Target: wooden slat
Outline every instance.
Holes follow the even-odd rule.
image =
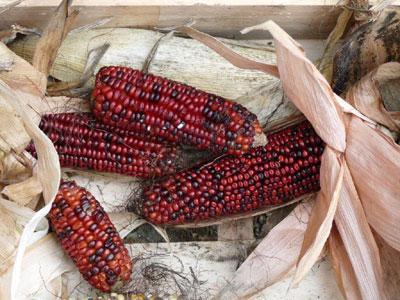
[[[73,2],[73,7],[80,9],[80,14],[76,22],[76,26],[81,26],[103,18],[113,16],[112,20],[104,26],[109,27],[134,27],[147,28],[171,26],[184,23],[189,18],[196,20],[196,28],[217,36],[232,38],[243,38],[238,31],[245,27],[254,25],[270,19],[274,20],[295,38],[308,38],[317,39],[326,38],[334,25],[341,8],[336,6],[337,0],[255,0],[250,6],[247,1],[241,0],[230,1],[224,0],[183,0],[174,5],[172,1],[158,0],[154,1],[134,0],[121,1],[103,0],[92,0],[86,1],[78,0]],[[0,21],[0,28],[4,28],[12,24],[17,23],[29,27],[36,27],[43,28],[59,1],[55,0],[28,0],[2,14]],[[262,32],[255,32],[245,36],[247,38],[267,38],[266,34]],[[2,1],[0,7],[6,5]]]

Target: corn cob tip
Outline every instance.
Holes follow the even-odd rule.
[[[78,186],[74,181],[62,181],[60,187],[48,216],[52,227],[61,243],[62,246],[74,262],[85,279],[94,287],[104,292],[108,292],[122,285],[127,283],[130,279],[132,271],[132,263],[127,249],[107,214],[98,202],[88,191],[83,188]]]

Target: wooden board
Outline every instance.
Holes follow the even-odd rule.
[[[190,299],[211,299],[224,284],[231,278],[238,267],[246,256],[251,242],[217,242],[198,242],[150,244],[129,244],[128,248],[135,262],[131,291],[141,292],[145,290],[147,294],[160,295],[172,294],[185,295],[190,295]],[[254,298],[258,300],[265,299],[332,299],[337,300],[342,299],[336,285],[329,261],[323,260],[315,265],[303,281],[300,288],[289,290],[290,278],[263,291]],[[74,287],[80,282],[79,286],[67,295],[78,298],[84,295],[93,295],[93,291],[89,288],[88,284],[80,279],[78,273],[74,272],[71,277],[75,282],[68,285]],[[155,284],[151,282],[151,277],[162,276]],[[175,271],[180,275],[174,274]]]
[[[134,0],[115,1],[111,0],[75,0],[71,6],[79,9],[80,13],[75,25],[80,26],[108,17],[114,18],[104,26],[109,27],[131,27],[148,28],[172,26],[183,23],[190,18],[196,19],[196,28],[217,36],[232,38],[267,38],[266,34],[262,32],[254,32],[244,37],[238,32],[245,27],[254,25],[270,19],[276,22],[295,38],[326,38],[332,29],[341,10],[336,0],[257,0],[249,2],[244,0],[192,0],[170,1],[158,0],[154,1]],[[56,6],[61,1],[57,0],[27,0],[3,13],[0,19],[0,29],[16,23],[29,27],[43,27]],[[8,0],[1,2],[0,7],[8,3],[13,1]]]

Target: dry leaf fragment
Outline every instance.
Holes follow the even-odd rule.
[[[243,299],[247,298],[285,278],[295,269],[298,256],[300,252],[311,209],[315,201],[306,201],[301,203],[282,221],[272,229],[234,274],[234,276],[214,299]]]
[[[385,84],[395,80],[400,82],[400,63],[394,62],[390,62],[382,65],[365,76],[353,86],[349,90],[346,95],[347,101],[353,105],[357,109],[365,115],[377,122],[384,125],[394,131],[400,131],[400,112],[391,112],[386,109],[381,89]],[[395,106],[400,100],[396,98],[391,100],[395,103],[391,104]]]
[[[342,293],[346,299],[361,300],[362,298],[358,286],[355,273],[348,256],[345,248],[336,227],[334,225],[328,240],[330,259],[334,272],[335,272],[336,280]]]
[[[21,228],[18,228],[15,220],[10,212],[3,206],[0,201],[0,221],[1,219],[0,226],[0,275],[2,275],[6,268],[12,261],[11,257],[15,254],[18,244],[21,233]]]
[[[0,192],[9,199],[17,203],[22,206],[29,204],[33,199],[39,197],[42,192],[42,188],[40,182],[36,176],[33,176],[25,180],[14,184],[8,185]]]
[[[32,65],[39,71],[46,75],[47,77],[54,62],[57,52],[71,25],[71,19],[74,19],[76,16],[76,12],[71,13],[71,15],[68,14],[68,10],[72,2],[71,0],[63,0],[57,8],[54,14],[47,25],[43,33],[36,46],[35,52],[33,58]]]
[[[191,37],[203,43],[234,65],[239,68],[257,70],[270,74],[276,77],[279,77],[279,73],[278,68],[274,65],[258,62],[244,57],[236,53],[227,47],[219,40],[207,34],[201,32],[191,27],[187,26],[176,27],[175,30],[183,32],[187,34]]]
[[[358,194],[348,167],[345,164],[344,180],[335,217],[335,223],[339,232],[348,256],[354,270],[359,290],[363,299],[385,299],[383,284],[382,270],[377,246],[366,218]]]
[[[400,251],[400,203],[399,199],[400,191],[400,146],[394,143],[394,141],[382,133],[375,129],[370,127],[358,118],[353,117],[349,125],[348,132],[348,145],[346,151],[346,159],[365,212],[369,224],[394,248]]]
[[[365,24],[359,28],[346,39],[341,47],[337,52],[334,58],[333,81],[333,90],[338,94],[346,92],[349,87],[360,79],[369,72],[385,62],[394,61],[399,61],[400,57],[400,37],[399,33],[400,27],[400,15],[399,17],[400,8],[394,8],[385,10],[381,13],[376,21]]]
[[[327,38],[326,45],[322,56],[317,65],[317,66],[320,71],[325,77],[329,83],[332,81],[333,71],[333,58],[336,48],[337,43],[341,39],[350,20],[353,15],[352,11],[344,7],[343,10],[339,16],[336,24],[334,28]]]

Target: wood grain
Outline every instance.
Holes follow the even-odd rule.
[[[260,0],[252,1],[251,5],[245,0],[228,1],[214,0],[194,0],[166,1],[160,0],[148,2],[141,0],[115,1],[109,0],[93,1],[95,0],[85,1],[74,1],[72,7],[80,10],[80,14],[76,21],[76,26],[82,26],[100,19],[112,16],[112,20],[104,26],[111,27],[136,27],[149,29],[160,27],[179,25],[185,22],[189,18],[196,20],[196,28],[216,36],[231,38],[268,38],[265,32],[256,32],[244,37],[238,32],[243,28],[263,22],[270,19],[274,21],[295,38],[326,38],[334,26],[338,15],[342,11],[335,0]],[[0,20],[0,29],[16,23],[29,27],[36,27],[43,28],[59,1],[55,0],[37,1],[30,0],[8,10]]]

